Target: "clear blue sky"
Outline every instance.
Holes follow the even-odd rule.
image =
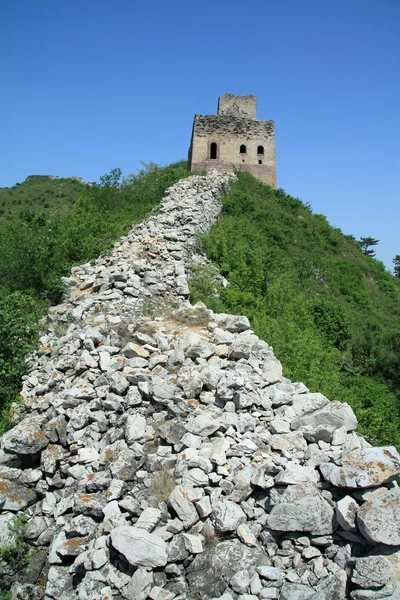
[[[141,161],[166,164],[186,157],[194,113],[214,114],[218,96],[226,92],[257,95],[259,119],[274,119],[276,124],[278,186],[312,205],[314,212],[325,214],[330,222],[347,233],[378,238],[377,256],[390,268],[393,256],[400,253],[399,221],[400,158],[399,147],[400,119],[400,0],[204,0],[197,2],[179,0],[143,2],[136,0],[71,0],[67,2],[16,0],[0,4],[0,73],[2,88],[0,99],[0,186],[12,186],[30,174],[77,175],[90,182],[117,166],[126,174],[138,170]]]

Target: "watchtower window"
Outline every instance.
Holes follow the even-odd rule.
[[[258,161],[258,164],[262,164],[262,160],[260,158]]]
[[[247,152],[246,147],[246,145],[241,145],[240,148],[240,153],[243,154],[243,153],[245,154]]]
[[[264,147],[262,146],[258,146],[257,153],[258,154],[262,154],[263,156],[264,152]]]
[[[216,159],[217,157],[217,144],[216,142],[212,142],[210,145],[210,159]]]

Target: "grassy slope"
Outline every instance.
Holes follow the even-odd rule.
[[[224,211],[219,221],[203,242],[208,255],[231,285],[219,291],[221,297],[217,300],[208,275],[197,268],[192,286],[192,300],[202,299],[212,308],[248,315],[256,332],[273,346],[277,356],[283,363],[285,375],[293,380],[303,381],[314,391],[325,393],[332,400],[348,401],[354,408],[360,421],[360,430],[375,441],[400,444],[400,415],[398,398],[400,387],[400,281],[385,270],[383,263],[363,255],[355,239],[330,226],[324,216],[315,214],[299,200],[262,184],[248,174],[242,174],[224,200]]]
[[[29,210],[36,214],[40,214],[44,211],[66,212],[71,209],[74,203],[79,197],[85,185],[75,179],[64,178],[52,179],[46,176],[30,176],[24,182],[9,188],[0,188],[0,226],[3,226],[16,217],[24,210]]]

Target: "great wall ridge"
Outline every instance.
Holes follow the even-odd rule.
[[[396,480],[400,472],[400,457],[394,447],[375,448],[354,432],[358,423],[349,405],[312,393],[302,383],[286,380],[271,347],[252,332],[247,317],[213,313],[202,305],[189,305],[188,266],[197,252],[197,231],[206,232],[221,212],[221,199],[229,184],[229,176],[214,173],[184,179],[167,191],[158,211],[118,242],[110,255],[71,270],[65,302],[51,309],[40,347],[30,360],[22,391],[25,407],[22,421],[2,437],[0,453],[0,547],[10,542],[7,526],[20,512],[28,516],[25,540],[36,551],[32,568],[23,575],[18,564],[1,564],[1,580],[12,587],[13,598],[21,600],[137,600],[230,599],[327,600],[400,599],[400,493]]]

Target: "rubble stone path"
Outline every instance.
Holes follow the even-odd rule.
[[[116,244],[110,256],[73,269],[65,302],[51,309],[38,351],[31,357],[22,392],[25,402],[24,419],[0,440],[0,548],[9,542],[8,525],[21,510],[28,516],[25,540],[36,550],[31,567],[24,576],[14,564],[0,563],[3,585],[12,584],[13,600],[181,600],[185,599],[370,600],[400,600],[400,492],[396,482],[400,469],[400,457],[394,447],[375,448],[355,433],[357,419],[345,400],[332,402],[320,393],[311,393],[304,384],[286,379],[271,347],[252,332],[247,317],[213,313],[201,304],[190,306],[187,267],[198,247],[197,234],[208,230],[217,219],[230,177],[216,174],[182,180],[168,190],[158,210]]]

